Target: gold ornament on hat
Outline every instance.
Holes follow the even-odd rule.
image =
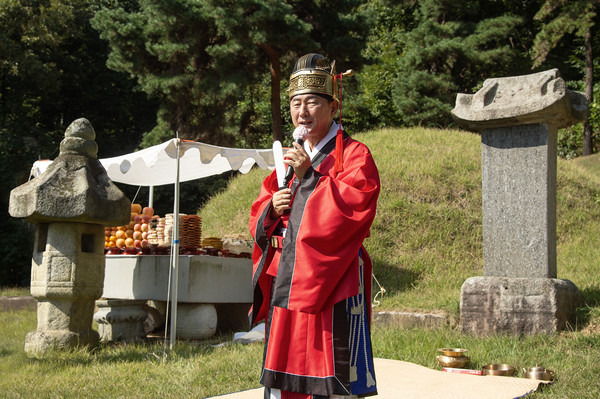
[[[335,80],[335,60],[330,65],[321,54],[310,53],[301,57],[296,63],[294,69],[290,78],[288,91],[290,99],[296,95],[312,93],[326,95],[331,97],[337,101],[338,99],[338,92]]]

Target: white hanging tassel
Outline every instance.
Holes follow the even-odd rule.
[[[353,382],[358,380],[357,373],[357,367],[355,366],[351,366],[350,369],[350,382]]]
[[[379,282],[373,272],[372,277],[379,287],[379,291],[378,291],[373,299],[372,304],[372,308],[376,307],[380,305],[380,301],[378,299],[378,295],[381,299],[386,292],[385,288],[381,286]]]
[[[370,371],[367,371],[367,385],[368,387],[375,386],[375,381]]]

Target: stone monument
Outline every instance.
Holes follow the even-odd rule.
[[[28,334],[25,341],[25,352],[32,357],[40,357],[52,349],[97,345],[99,338],[98,332],[92,329],[94,302],[102,295],[104,276],[104,225],[124,225],[130,220],[130,201],[111,181],[97,158],[97,147],[94,129],[88,120],[82,118],[74,121],[66,130],[65,137],[60,145],[60,154],[43,174],[12,190],[10,195],[9,212],[11,216],[23,218],[36,225],[31,276],[31,293],[38,301],[37,317],[38,321],[37,330]]]
[[[556,186],[557,164],[557,129],[570,126],[587,117],[587,102],[584,94],[568,90],[557,69],[521,76],[487,79],[475,95],[458,94],[452,115],[463,128],[481,133],[482,147],[482,192],[484,276],[468,278],[462,285],[460,302],[462,331],[483,335],[498,333],[521,334],[549,333],[565,328],[580,302],[580,292],[571,281],[557,279],[556,254]]]

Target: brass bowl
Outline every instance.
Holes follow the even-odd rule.
[[[531,367],[528,369],[523,369],[525,378],[540,380],[549,381],[553,380],[554,376],[554,371],[547,369],[543,367]]]
[[[466,356],[450,356],[440,355],[435,357],[437,358],[439,364],[444,367],[461,368],[465,367],[470,361],[470,358]]]
[[[482,367],[483,375],[506,376],[512,376],[515,371],[515,367],[507,364],[489,364]]]
[[[467,349],[455,348],[442,348],[437,350],[440,352],[445,356],[454,357],[465,356],[466,352],[468,352],[468,350]]]

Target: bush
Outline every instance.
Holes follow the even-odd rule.
[[[581,155],[583,138],[583,128],[581,123],[558,131],[557,148],[557,153],[559,157],[567,160],[575,158]]]

